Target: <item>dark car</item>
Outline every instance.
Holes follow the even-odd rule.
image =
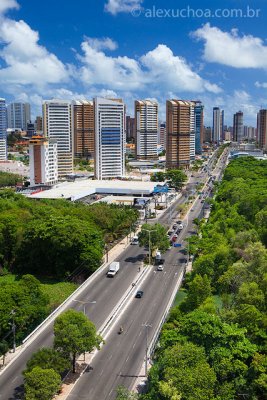
[[[144,292],[140,290],[138,291],[137,292],[135,296],[135,298],[142,298],[144,293]]]

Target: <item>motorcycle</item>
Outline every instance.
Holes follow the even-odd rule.
[[[118,332],[118,334],[122,334],[123,332],[123,328],[121,326]]]

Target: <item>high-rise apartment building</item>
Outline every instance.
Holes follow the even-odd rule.
[[[135,117],[136,125],[135,123],[136,135],[136,158],[145,160],[148,159],[157,159],[158,129],[158,103],[150,100],[136,100],[135,103]]]
[[[35,131],[37,135],[42,135],[43,133],[43,121],[42,116],[37,116],[35,122]]]
[[[0,99],[0,161],[6,161],[7,159],[7,112],[5,99],[1,98]]]
[[[8,119],[8,128],[15,129],[20,129],[24,131],[28,130],[27,129],[27,125],[31,120],[31,108],[29,103],[27,103],[16,102],[8,105],[7,109]]]
[[[60,179],[67,175],[73,173],[73,148],[71,126],[72,126],[71,117],[71,103],[67,101],[59,100],[50,100],[43,103],[43,122],[44,136],[50,139],[53,139],[57,141],[58,160],[58,175]]]
[[[33,136],[29,143],[30,179],[30,183],[32,186],[37,185],[52,185],[57,183],[58,179],[57,147],[57,141],[52,139],[45,138],[40,136]]]
[[[204,107],[200,101],[195,101],[194,111],[195,117],[195,153],[198,154],[202,154],[203,135],[204,125]]]
[[[166,148],[166,124],[165,122],[160,124],[159,141],[159,143],[165,151]]]
[[[135,118],[129,117],[131,116],[126,116],[126,138],[127,142],[135,142]]]
[[[235,113],[233,117],[233,141],[236,142],[240,142],[242,139],[244,133],[243,122],[243,113],[244,112],[240,111],[236,113]]]
[[[95,146],[95,129],[94,106],[93,101],[79,100],[81,101],[72,101],[72,128],[74,149],[74,153],[75,157],[79,157],[94,158]]]
[[[204,127],[203,134],[203,142],[212,142],[212,128],[210,127]]]
[[[221,139],[221,134],[223,123],[222,124],[223,115],[219,107],[214,107],[213,110],[213,120],[212,139],[213,143],[219,144],[219,143]]]
[[[101,180],[113,178],[122,178],[125,174],[125,146],[126,142],[125,127],[125,106],[122,100],[118,99],[107,99],[98,97],[94,99],[95,115],[95,178]]]
[[[263,149],[263,150],[267,150],[267,109],[261,109],[258,114],[257,119],[257,134],[259,145],[259,147]]]
[[[27,137],[31,137],[35,135],[35,124],[31,122],[28,122],[27,125]]]
[[[224,110],[221,110],[220,121],[220,140],[222,143],[225,139],[225,136],[224,131],[225,133],[224,117]]]
[[[192,145],[195,148],[195,136],[194,131],[195,127],[194,108],[194,103],[190,101],[178,100],[167,100],[166,107],[166,167],[172,169],[183,167],[184,168],[188,168],[190,164],[190,159],[192,159],[193,151]],[[194,137],[194,143],[192,143],[192,137]]]

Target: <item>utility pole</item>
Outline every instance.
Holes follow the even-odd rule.
[[[150,325],[146,323],[146,324],[141,325],[145,328],[146,328],[146,342],[145,359],[145,376],[147,376],[147,372],[148,356],[148,329],[153,327],[151,326],[153,325]]]

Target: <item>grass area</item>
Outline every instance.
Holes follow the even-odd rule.
[[[74,290],[79,286],[73,283],[67,282],[59,282],[47,279],[48,280],[40,279],[41,283],[41,287],[43,291],[49,298],[49,306],[52,311],[59,306],[65,299],[71,295]],[[19,276],[12,274],[8,274],[0,277],[0,283],[13,283],[19,280]]]
[[[184,299],[187,295],[187,293],[182,289],[181,289],[177,292],[174,303],[173,307],[174,306],[178,306]]]
[[[52,283],[42,283],[41,286],[44,293],[48,295],[51,310],[53,310],[59,306],[67,297],[69,297],[78,286],[78,285],[73,283],[67,282],[56,282]]]

